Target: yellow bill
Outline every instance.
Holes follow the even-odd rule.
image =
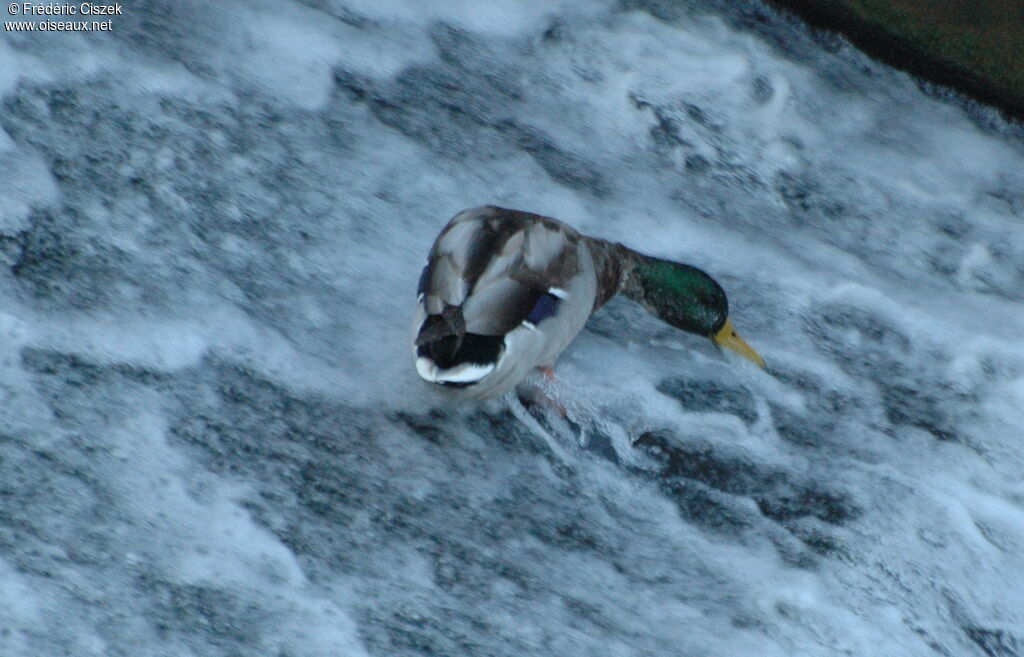
[[[729,349],[739,354],[763,368],[767,365],[756,351],[752,348],[742,339],[738,335],[730,320],[728,318],[719,332],[712,336],[712,340],[719,345]]]

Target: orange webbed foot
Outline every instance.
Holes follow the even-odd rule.
[[[553,367],[547,366],[540,366],[536,368],[544,377],[546,381],[550,383],[555,381],[555,373]]]

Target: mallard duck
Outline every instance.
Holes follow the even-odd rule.
[[[728,316],[728,303],[724,290],[714,279],[696,267],[644,255],[620,244],[585,236],[558,220],[526,212],[484,205],[456,214],[436,238],[419,282],[414,341],[415,367],[421,378],[474,398],[494,397],[511,390],[536,367],[549,371],[560,354],[581,331],[589,316],[616,294],[623,293],[672,326],[708,338],[764,367],[762,358],[738,336]]]

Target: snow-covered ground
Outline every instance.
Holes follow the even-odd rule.
[[[748,3],[701,9],[672,0],[557,1],[296,0],[126,3],[109,33],[3,33],[0,49],[0,656],[645,656],[1024,656],[1024,139],[984,111],[927,94],[912,80]],[[563,356],[552,391],[586,432],[584,445],[554,424],[547,438],[506,400],[453,404],[416,378],[408,342],[416,281],[430,243],[451,214],[484,202],[549,214],[592,234],[709,270],[729,291],[734,324],[770,364],[766,372],[661,324],[625,299],[607,305]]]

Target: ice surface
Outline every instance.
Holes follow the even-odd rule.
[[[1024,143],[1019,132],[982,109],[925,90],[830,38],[810,33],[756,4],[649,0],[537,3],[304,1],[127,4],[110,34],[4,34],[0,41],[0,597],[0,655],[781,655],[1024,655]],[[552,390],[584,433],[582,444],[558,417],[523,423],[509,400],[455,405],[417,379],[409,345],[416,281],[434,235],[459,209],[490,202],[557,216],[586,232],[707,269],[727,288],[734,323],[770,365],[765,372],[665,326],[627,300],[615,299],[595,316],[559,362]]]

